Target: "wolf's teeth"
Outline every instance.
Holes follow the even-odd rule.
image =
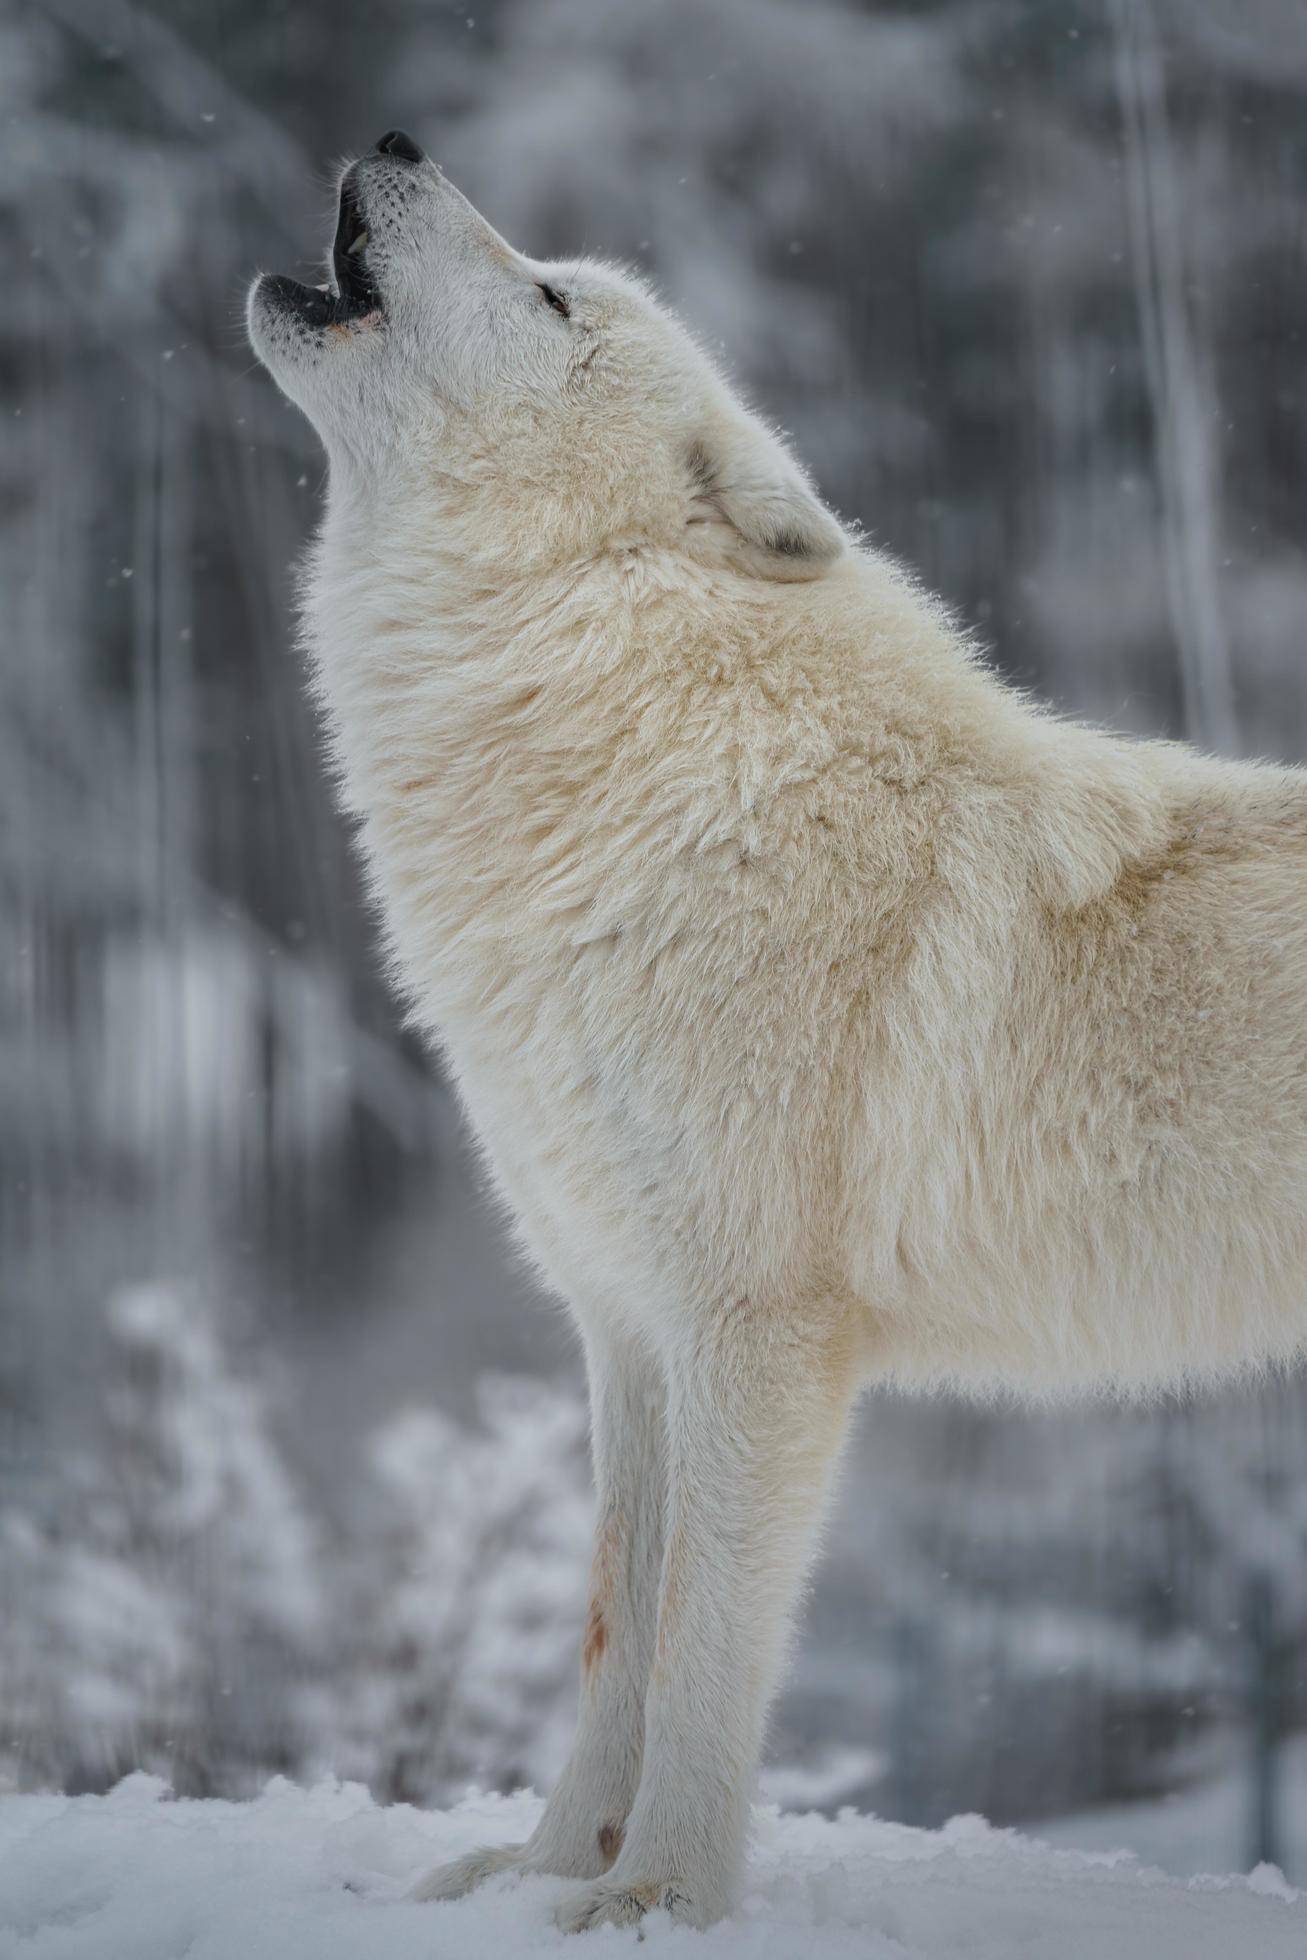
[[[365,228],[358,235],[348,249],[348,256],[354,256],[367,245],[369,236],[368,232]]]

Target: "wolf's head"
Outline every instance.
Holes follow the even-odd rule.
[[[391,132],[343,174],[329,283],[316,289],[279,275],[261,275],[249,292],[248,325],[253,347],[281,387],[318,429],[334,467],[374,495],[399,499],[438,484],[447,507],[462,497],[479,524],[511,529],[520,563],[569,560],[609,549],[648,545],[684,550],[702,562],[779,580],[818,577],[845,549],[845,537],[779,439],[744,409],[691,338],[635,277],[589,260],[546,265],[511,248],[403,132]]]

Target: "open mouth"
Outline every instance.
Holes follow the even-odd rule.
[[[285,275],[273,275],[267,282],[285,306],[309,327],[342,326],[382,312],[382,301],[367,261],[369,230],[358,187],[356,171],[351,168],[341,183],[337,227],[331,255],[333,282],[319,287],[306,285]]]
[[[380,298],[367,266],[366,254],[369,241],[369,231],[359,195],[355,173],[350,171],[341,184],[337,230],[332,251],[332,261],[337,289],[336,304],[345,309],[347,318],[380,308]]]

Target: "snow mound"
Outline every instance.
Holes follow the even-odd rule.
[[[404,1895],[427,1866],[488,1840],[521,1839],[540,1812],[537,1797],[471,1797],[446,1813],[375,1805],[362,1785],[327,1783],[306,1791],[278,1778],[254,1802],[172,1801],[162,1780],[136,1773],[104,1797],[14,1796],[0,1798],[0,1960],[285,1960],[482,1960],[589,1950],[555,1930],[551,1908],[564,1880],[502,1880],[456,1905],[418,1905]],[[703,1936],[677,1928],[659,1914],[645,1924],[646,1940],[702,1955],[777,1960],[813,1955],[843,1959],[1012,1960],[1014,1955],[1056,1955],[1058,1960],[1224,1960],[1241,1951],[1263,1960],[1300,1960],[1307,1947],[1307,1901],[1268,1866],[1247,1877],[1174,1878],[1140,1865],[1128,1854],[1064,1852],[965,1816],[930,1834],[844,1811],[836,1820],[760,1809],[745,1895],[738,1914]],[[590,1937],[600,1953],[637,1944],[637,1933],[608,1930]]]

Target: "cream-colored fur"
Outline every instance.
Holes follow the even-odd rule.
[[[1197,1384],[1292,1357],[1307,1333],[1307,775],[1109,737],[1044,713],[991,677],[941,608],[822,509],[792,461],[639,283],[602,266],[541,267],[508,248],[430,165],[370,157],[357,175],[383,314],[306,336],[260,284],[250,299],[254,346],[322,432],[332,462],[329,507],[305,584],[305,630],[346,803],[355,814],[400,985],[445,1054],[523,1243],[577,1316],[592,1376],[599,1511],[576,1752],[533,1840],[433,1875],[426,1896],[450,1896],[495,1869],[560,1871],[587,1882],[559,1908],[565,1926],[631,1921],[655,1903],[701,1925],[730,1906],[743,1855],[748,1801],[790,1613],[853,1396],[866,1380],[1045,1395]]]

